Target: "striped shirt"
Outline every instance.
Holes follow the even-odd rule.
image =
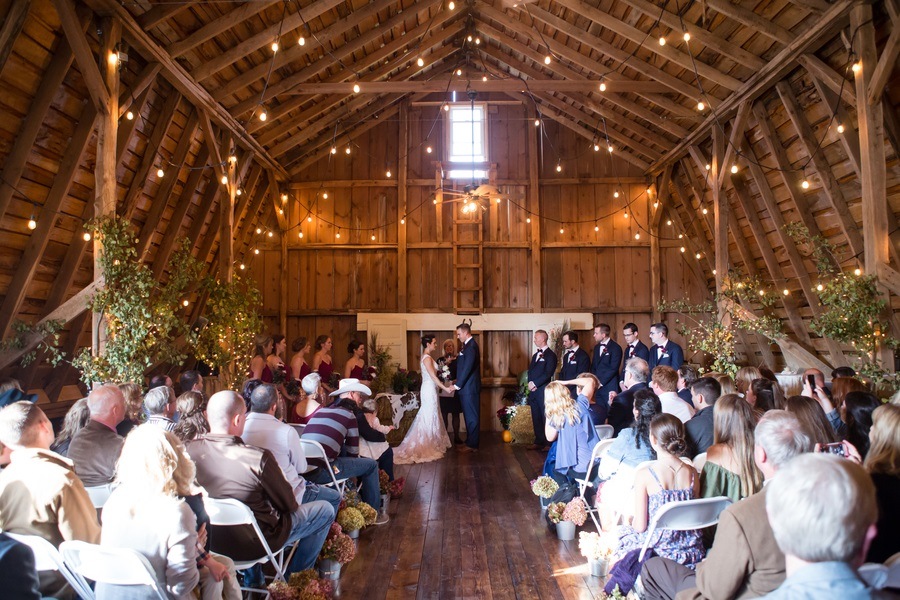
[[[357,457],[359,453],[359,435],[357,419],[353,413],[345,408],[335,407],[322,407],[315,412],[306,426],[301,437],[301,439],[315,441],[322,445],[329,460],[332,461],[340,455],[343,448],[345,456]],[[316,466],[323,466],[322,461],[308,456],[308,462]]]

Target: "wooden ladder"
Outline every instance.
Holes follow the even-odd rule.
[[[472,214],[462,214],[460,205],[455,205],[453,213],[452,242],[453,246],[453,266],[454,308],[457,314],[480,314],[483,310],[483,297],[484,275],[483,264],[484,258],[482,216],[482,210],[477,210]]]

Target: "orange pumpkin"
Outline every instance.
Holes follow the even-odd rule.
[[[508,443],[512,442],[512,436],[511,431],[505,429],[502,433],[502,438],[504,442]]]

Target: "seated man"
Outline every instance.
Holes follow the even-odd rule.
[[[182,373],[179,379],[179,385],[182,393],[193,391],[204,395],[204,386],[202,374],[195,370],[189,370]]]
[[[144,409],[148,417],[147,422],[155,425],[167,431],[173,431],[175,427],[176,398],[171,387],[161,386],[149,390],[145,395],[143,401]]]
[[[660,557],[651,558],[645,563],[641,575],[644,586],[644,597],[650,599],[713,600],[734,598],[740,600],[757,597],[773,590],[784,581],[785,571],[784,556],[777,546],[766,512],[766,498],[770,488],[768,484],[763,490],[727,508],[720,516],[713,545],[706,557],[697,567],[695,572],[682,565]],[[776,474],[794,458],[812,450],[812,443],[795,416],[785,411],[775,410],[766,413],[755,428],[754,460],[768,483],[781,476]]]
[[[678,418],[684,423],[693,417],[695,410],[690,405],[680,398],[676,392],[678,376],[677,371],[673,368],[662,364],[652,369],[650,386],[659,398],[662,406],[662,411]]]
[[[125,439],[116,433],[116,427],[125,417],[126,412],[124,396],[116,385],[105,385],[92,390],[88,397],[88,405],[90,413],[90,420],[87,425],[77,432],[72,438],[67,456],[75,464],[75,470],[85,487],[103,486],[112,482],[115,472],[116,463]]]
[[[764,597],[773,600],[810,600],[822,598],[850,598],[861,600],[883,597],[880,593],[870,589],[858,575],[857,570],[862,564],[876,531],[877,507],[874,484],[862,467],[847,459],[829,454],[807,454],[792,461],[770,485],[766,499],[766,512],[779,548],[784,552],[787,578],[777,589]]]
[[[274,456],[267,450],[244,444],[241,438],[246,418],[246,406],[241,396],[231,391],[221,391],[211,396],[207,409],[210,433],[188,443],[187,450],[196,466],[198,483],[205,488],[210,497],[235,499],[247,505],[255,516],[264,537],[273,551],[300,541],[287,572],[295,572],[313,567],[335,516],[335,510],[325,501],[315,501],[299,505]],[[237,561],[251,560],[264,556],[264,551],[251,526],[214,528],[210,535],[211,549]]]
[[[274,418],[278,397],[277,389],[271,384],[264,384],[255,388],[251,395],[250,412],[247,416],[242,437],[246,444],[269,450],[275,457],[282,472],[294,491],[298,504],[302,505],[317,500],[322,500],[331,504],[336,514],[341,501],[341,495],[337,490],[306,482],[302,476],[308,469],[307,461],[302,448],[298,432],[292,427]]]
[[[614,436],[618,436],[621,430],[630,426],[633,422],[634,394],[643,389],[647,389],[650,372],[648,362],[638,356],[627,360],[624,369],[624,377],[622,383],[622,393],[610,392],[608,394],[610,405],[606,422],[614,427]]]
[[[0,411],[0,441],[12,449],[11,464],[0,475],[0,529],[12,533],[41,536],[57,547],[62,541],[75,540],[98,543],[100,536],[100,526],[97,520],[97,513],[82,483],[75,474],[71,461],[49,450],[54,438],[52,425],[40,408],[30,402],[19,401]],[[47,571],[41,573],[41,592],[44,596],[69,597],[71,592],[59,572]],[[9,597],[10,591],[5,581],[0,596]]]
[[[685,425],[686,440],[688,444],[688,455],[691,459],[706,451],[714,443],[713,426],[713,412],[714,404],[721,394],[721,385],[717,380],[711,377],[704,377],[692,382],[690,389],[693,399],[692,406],[698,411]]]
[[[362,480],[361,499],[377,510],[380,506],[380,488],[378,464],[375,460],[359,457],[359,439],[358,422],[351,405],[363,394],[371,395],[371,390],[354,379],[342,379],[339,385],[339,389],[331,394],[341,396],[330,405],[322,407],[313,414],[303,432],[302,439],[315,441],[322,445],[328,459],[332,463],[338,478],[347,478],[358,477]],[[313,457],[308,461],[319,468],[308,476],[314,483],[325,484],[331,482],[331,477],[325,469],[332,467]],[[379,515],[379,525],[386,516]]]
[[[697,410],[699,410],[693,403],[691,387],[694,382],[699,378],[695,368],[685,363],[677,370],[678,377],[677,386],[677,393],[680,398]]]

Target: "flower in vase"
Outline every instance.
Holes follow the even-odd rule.
[[[580,497],[576,497],[566,504],[562,516],[563,520],[569,521],[573,522],[576,526],[582,526],[585,522],[587,518],[587,513],[584,502]]]
[[[558,483],[550,477],[545,475],[542,475],[531,482],[531,489],[534,494],[542,498],[550,498],[558,491],[559,487]]]

